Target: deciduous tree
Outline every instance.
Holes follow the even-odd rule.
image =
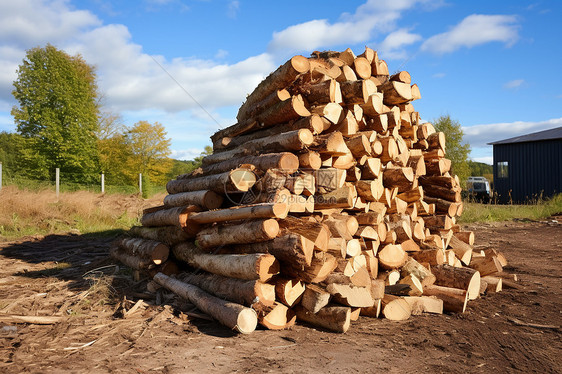
[[[37,168],[37,174],[54,174],[54,169],[58,166],[67,178],[83,182],[97,179],[98,165],[96,133],[98,126],[98,114],[96,77],[94,68],[86,63],[80,55],[71,56],[51,45],[42,48],[38,47],[28,50],[22,63],[17,70],[18,76],[14,83],[13,95],[18,104],[11,109],[19,132],[26,140],[28,167]]]
[[[464,143],[463,138],[464,134],[461,125],[458,121],[454,120],[448,115],[444,115],[434,121],[434,125],[437,131],[444,132],[446,136],[446,152],[447,158],[451,159],[452,163],[452,170],[454,174],[457,174],[464,189],[466,186],[466,181],[470,175],[470,168],[468,162],[468,156],[471,150],[469,144]]]
[[[167,181],[167,173],[172,166],[172,160],[168,157],[171,153],[170,148],[171,140],[167,138],[167,134],[163,125],[157,122],[151,124],[146,121],[139,121],[125,133],[125,141],[129,149],[130,153],[128,165],[130,170],[133,174],[142,173],[148,176],[153,183],[164,185]]]

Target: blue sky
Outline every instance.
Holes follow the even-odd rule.
[[[11,95],[13,81],[26,49],[50,43],[72,54],[79,53],[96,67],[105,110],[121,114],[127,126],[140,120],[157,121],[165,126],[172,141],[173,158],[191,159],[210,143],[209,136],[218,129],[234,123],[237,109],[247,95],[267,75],[294,54],[308,55],[315,50],[343,50],[350,47],[359,55],[366,45],[378,51],[381,58],[387,61],[390,71],[408,70],[420,88],[423,98],[413,103],[425,121],[447,113],[462,124],[466,141],[472,145],[471,159],[492,163],[492,149],[485,143],[523,134],[562,126],[562,76],[560,72],[562,28],[559,21],[562,5],[560,1],[498,1],[408,0],[318,1],[144,0],[135,1],[115,0],[50,1],[46,0],[0,0],[0,130],[15,131],[10,109],[15,103]],[[180,87],[176,81],[204,107],[204,112]]]

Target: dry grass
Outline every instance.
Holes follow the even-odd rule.
[[[0,192],[0,239],[9,239],[27,235],[41,235],[73,231],[83,233],[87,233],[118,229],[126,229],[137,222],[144,208],[160,204],[163,196],[157,195],[148,200],[141,199],[136,195],[129,195],[117,194],[103,195],[85,191],[61,193],[58,201],[55,192],[48,190],[37,191],[21,190],[12,186],[2,188]]]

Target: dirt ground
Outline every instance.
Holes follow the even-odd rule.
[[[211,321],[200,318],[183,302],[166,299],[165,295],[147,293],[144,281],[135,282],[130,272],[106,257],[112,237],[70,235],[27,238],[16,242],[0,243],[0,373],[58,373],[62,372],[91,373],[139,373],[244,372],[325,373],[340,372],[439,373],[443,372],[466,373],[562,373],[562,344],[560,327],[562,323],[562,216],[544,222],[516,222],[468,226],[477,232],[477,248],[495,248],[503,252],[510,262],[507,271],[518,275],[521,289],[510,289],[470,302],[466,313],[459,315],[426,315],[399,322],[361,317],[346,334],[330,333],[299,325],[287,331],[258,330],[249,335],[237,335]],[[58,323],[45,325],[9,322],[7,315],[56,316]],[[516,323],[538,324],[534,328]]]

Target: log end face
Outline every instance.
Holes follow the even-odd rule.
[[[258,321],[256,312],[252,309],[248,308],[244,308],[239,314],[237,319],[237,323],[234,329],[243,334],[248,334],[252,332],[256,329]]]
[[[293,57],[290,59],[292,67],[298,72],[302,74],[309,71],[310,69],[310,64],[309,60],[305,57],[301,55],[297,55]]]
[[[286,153],[281,156],[281,157],[279,161],[279,167],[282,169],[287,171],[291,173],[295,172],[299,167],[299,160],[297,156],[291,153]]]
[[[169,253],[169,247],[164,244],[158,244],[153,250],[151,257],[152,261],[157,265],[159,265],[163,263],[168,259]]]

